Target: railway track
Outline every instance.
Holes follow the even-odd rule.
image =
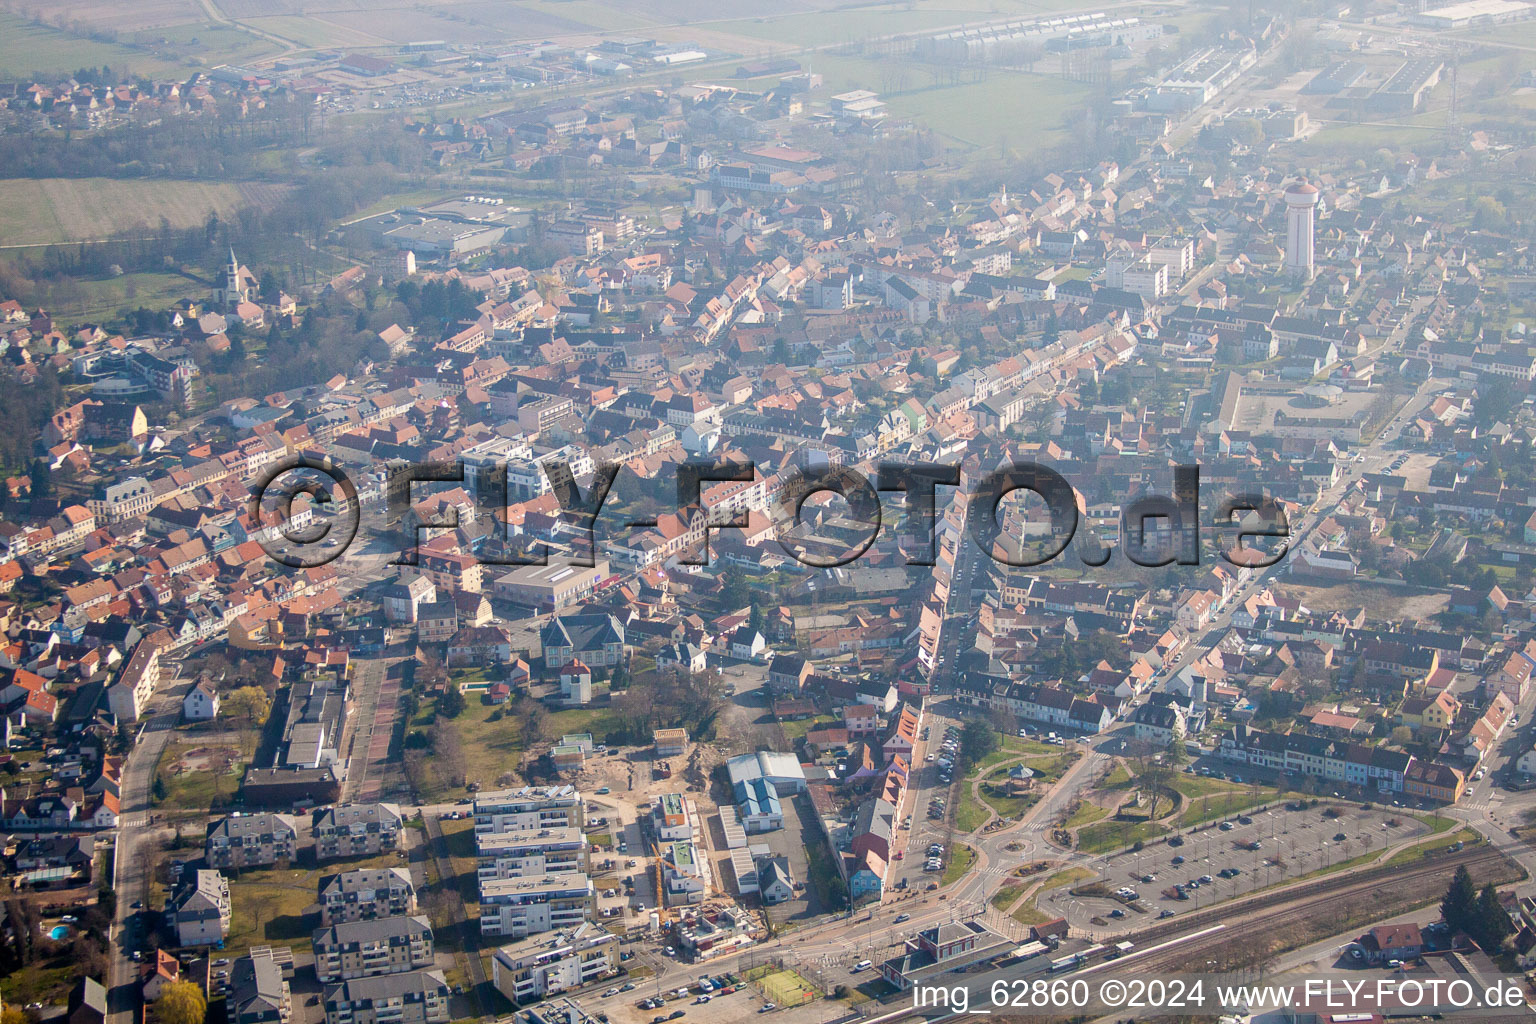
[[[1499,850],[1487,847],[1459,856],[1439,858],[1427,864],[1373,870],[1368,877],[1354,876],[1326,892],[1289,890],[1259,897],[1241,904],[1228,904],[1184,919],[1177,933],[1240,920],[1244,935],[1260,935],[1297,923],[1324,918],[1345,922],[1352,907],[1386,907],[1399,901],[1404,892],[1437,894],[1457,866],[1465,865],[1478,882],[1508,875],[1497,870],[1512,863]],[[1168,972],[1182,967],[1203,966],[1212,954],[1231,950],[1235,934],[1225,930],[1134,960],[1137,973]],[[1150,929],[1134,937],[1138,946],[1178,937],[1174,929]]]

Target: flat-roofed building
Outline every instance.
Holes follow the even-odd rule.
[[[584,820],[584,801],[579,791],[573,786],[554,786],[550,787],[527,787],[478,793],[474,800],[475,828],[476,834],[534,829],[580,827]]]
[[[520,942],[500,947],[492,958],[492,981],[497,990],[509,1000],[519,1003],[552,995],[589,984],[616,974],[618,967],[618,937],[588,922],[570,930],[528,937]]]
[[[561,564],[521,566],[495,580],[492,594],[499,600],[538,610],[558,610],[582,603],[590,597],[597,583],[609,575],[608,562],[602,559],[595,559],[596,565],[589,567]]]
[[[589,853],[585,835],[579,827],[557,827],[548,829],[528,829],[496,833],[482,833],[476,836],[477,855],[479,859],[477,874],[480,881],[567,872],[584,872],[588,869]]]
[[[581,873],[570,872],[486,880],[480,884],[480,923],[482,935],[520,937],[559,929],[572,928],[592,918],[595,907],[595,888],[590,878]]]
[[[665,898],[668,906],[701,903],[712,884],[712,874],[710,862],[692,841],[671,842],[662,848]]]
[[[695,837],[697,813],[692,801],[678,793],[664,793],[652,801],[652,826],[657,836],[664,841],[692,841]]]

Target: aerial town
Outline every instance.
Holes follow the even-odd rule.
[[[346,13],[253,0],[143,5],[142,22],[90,0],[0,13],[0,447],[0,1024],[717,1024],[760,1013],[798,1024],[940,1021],[986,1011],[1017,1020],[1120,1021],[1103,979],[1219,977],[1297,986],[1185,1006],[1185,1021],[1493,1020],[1536,1003],[1536,141],[1536,3],[1003,3],[957,12],[917,3],[699,12],[697,4],[522,3],[524,26],[462,1]],[[1371,1005],[1317,997],[1313,981],[1393,990]],[[1051,983],[1075,1002],[999,1002]]]

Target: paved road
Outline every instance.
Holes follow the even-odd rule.
[[[162,687],[151,701],[141,735],[128,752],[119,793],[120,815],[113,861],[113,889],[117,897],[116,917],[112,930],[108,992],[110,1024],[129,1024],[136,1019],[140,1000],[136,981],[138,965],[131,961],[123,934],[138,911],[132,907],[135,902],[147,904],[150,883],[145,854],[146,842],[160,831],[149,827],[151,815],[150,798],[154,772],[179,720],[181,701],[193,679],[177,679]]]

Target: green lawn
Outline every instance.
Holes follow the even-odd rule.
[[[1039,891],[1045,891],[1063,886],[1070,886],[1093,877],[1094,872],[1089,869],[1081,867],[1071,867],[1055,873],[1048,877],[1042,884]]]
[[[1130,783],[1132,776],[1126,767],[1122,764],[1117,763],[1110,773],[1106,776],[1100,787],[1104,789],[1111,789],[1120,788]]]
[[[940,884],[947,885],[957,880],[965,874],[976,860],[975,851],[970,847],[963,845],[956,845],[950,853],[949,861],[943,873]]]
[[[1055,888],[1074,885],[1089,878],[1093,877],[1094,873],[1088,869],[1080,867],[1071,867],[1055,873],[1044,880],[1031,898],[1027,900],[1014,910],[1011,916],[1022,924],[1038,924],[1050,919],[1050,915],[1040,911],[1037,905],[1037,899],[1039,895]]]
[[[292,946],[297,953],[310,951],[312,930],[319,925],[319,915],[305,912],[317,903],[318,883],[323,876],[343,871],[371,868],[405,867],[407,862],[391,852],[369,857],[332,862],[312,870],[275,867],[229,872],[232,908],[230,933],[226,941],[226,950],[237,952],[256,945],[269,943]]]
[[[834,717],[829,715],[821,715],[814,717],[783,721],[779,723],[787,741],[794,743],[805,736],[809,731],[835,725],[838,720]]]
[[[230,932],[226,941],[226,950],[242,951],[254,945],[271,944],[292,946],[296,952],[310,950],[312,930],[319,925],[318,914],[306,914],[307,909],[317,902],[318,871],[286,870],[275,868],[244,871],[230,881],[232,908]]]
[[[1030,925],[1042,924],[1051,919],[1049,915],[1039,910],[1034,900],[1027,900],[1014,910],[1010,916],[1021,924]]]
[[[1458,820],[1447,816],[1430,813],[1411,815],[1430,828],[1432,835],[1447,831],[1458,824]]]
[[[1085,853],[1103,853],[1129,846],[1138,840],[1143,842],[1164,835],[1170,831],[1167,827],[1151,822],[1132,822],[1111,820],[1087,826],[1078,832],[1078,849]]]
[[[1472,828],[1463,828],[1452,835],[1416,846],[1409,847],[1394,854],[1386,861],[1386,865],[1393,866],[1414,863],[1428,856],[1442,853],[1457,842],[1470,845],[1481,841],[1481,835]]]
[[[1040,793],[1032,792],[1014,797],[986,783],[982,783],[982,799],[1000,818],[1016,818],[1040,801]]]
[[[1101,820],[1111,813],[1109,809],[1087,801],[1083,801],[1066,821],[1065,827],[1069,829],[1082,827]]]
[[[164,786],[165,797],[152,801],[154,806],[172,814],[183,811],[200,812],[222,805],[236,796],[243,773],[256,747],[256,733],[245,730],[240,747],[198,743],[195,734],[187,733],[167,745],[156,767],[156,777]],[[231,766],[226,770],[222,767],[226,758],[232,758]]]
[[[974,799],[967,793],[964,797],[957,798],[955,809],[955,826],[957,831],[964,833],[970,833],[983,826],[989,818],[987,807],[980,801]]]
[[[1267,790],[1256,794],[1247,790],[1243,790],[1211,796],[1204,796],[1188,802],[1175,820],[1177,826],[1184,827],[1220,818],[1225,818],[1275,799],[1275,792]]]
[[[1000,887],[993,895],[990,900],[991,905],[997,909],[1006,911],[1021,894],[1026,890],[1027,885],[1009,883]]]
[[[972,777],[1000,764],[1013,762],[1025,757],[1036,757],[1060,754],[1060,748],[1013,736],[1004,736],[1000,747],[980,760],[969,775]]]
[[[179,274],[156,272],[146,272],[99,279],[73,279],[53,285],[48,291],[48,308],[57,315],[82,318],[114,319],[140,306],[154,309],[168,307],[189,296],[202,296],[208,289]]]
[[[469,694],[466,708],[452,723],[462,751],[467,781],[478,781],[484,788],[495,788],[502,776],[519,768],[523,757],[521,721],[509,710],[511,705],[493,706],[482,703],[478,694]],[[544,719],[544,745],[565,734],[591,732],[598,743],[602,742],[605,734],[617,725],[614,713],[606,708],[578,708],[547,713]],[[430,753],[418,784],[423,800],[437,801],[449,796],[462,795],[462,791],[450,788],[434,770]],[[429,731],[432,717],[431,703],[427,702],[412,723],[412,728]]]
[[[1053,784],[1059,781],[1069,768],[1078,761],[1081,755],[1077,753],[1067,753],[1048,758],[1034,759],[1025,762],[1025,766],[1033,771],[1037,779],[1046,784]]]
[[[808,870],[811,884],[817,892],[818,899],[823,910],[833,910],[847,905],[846,901],[847,891],[830,852],[824,843],[812,841],[806,848],[808,859]]]
[[[1174,789],[1187,798],[1196,798],[1207,795],[1232,790],[1239,785],[1223,779],[1208,778],[1192,774],[1179,773],[1173,779],[1170,784]]]
[[[73,957],[66,952],[59,956],[14,969],[0,978],[0,994],[7,1007],[20,1007],[32,1002],[41,1002],[46,1005],[65,1004],[77,966]]]
[[[813,69],[824,76],[827,94],[859,87],[879,92],[893,118],[909,118],[963,149],[975,150],[991,158],[1024,153],[1061,144],[1069,138],[1073,113],[1082,109],[1091,95],[1091,87],[1047,73],[1037,74],[994,67],[963,69],[959,82],[951,83],[951,68],[886,58],[845,56],[823,52],[816,55]],[[1041,60],[1041,71],[1055,70],[1050,60]]]

